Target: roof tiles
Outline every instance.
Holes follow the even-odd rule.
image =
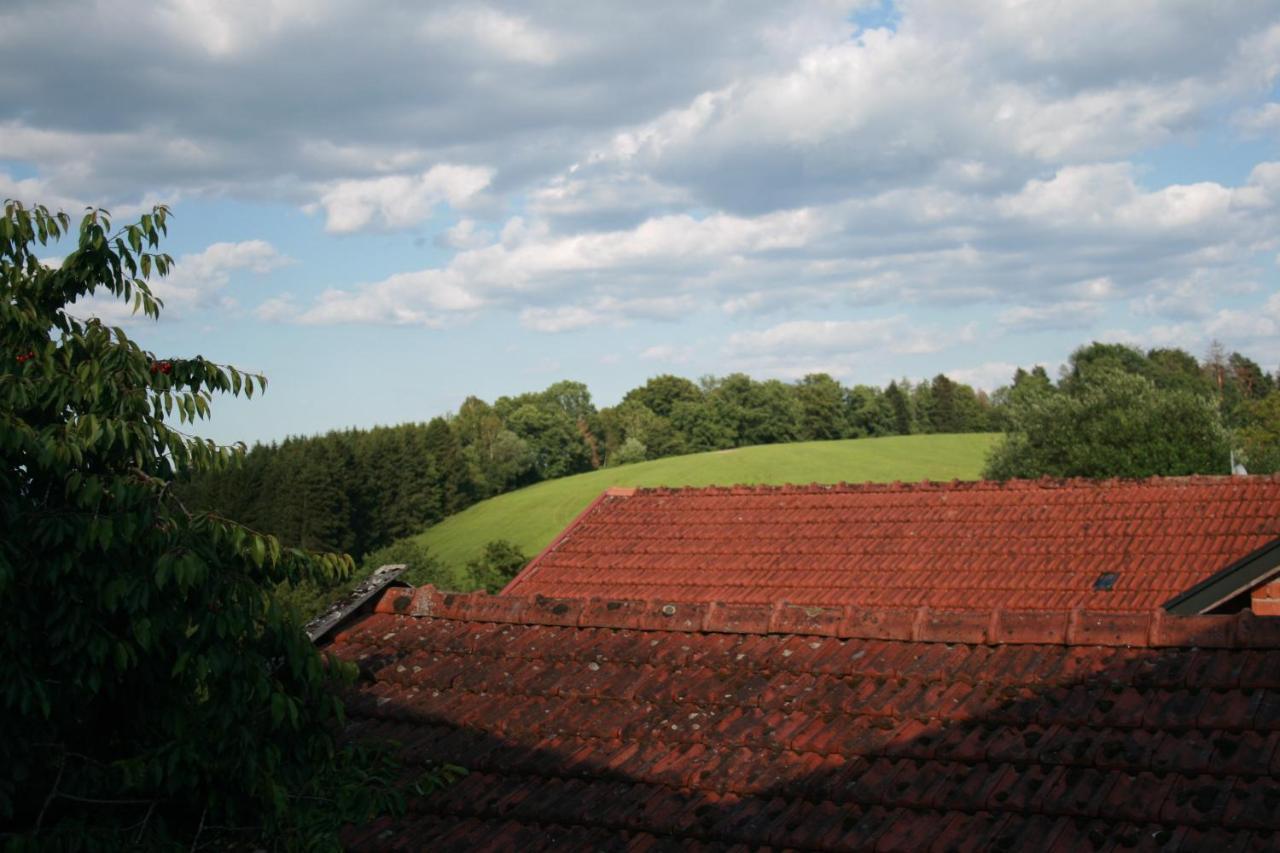
[[[850,607],[791,613],[782,605],[705,607],[602,599],[572,602],[510,596],[453,596],[422,588],[387,591],[375,612],[337,634],[330,650],[360,666],[366,678],[347,698],[353,736],[397,741],[407,763],[453,762],[472,770],[458,785],[410,802],[407,816],[351,829],[344,840],[350,848],[716,850],[773,848],[814,850],[1155,849],[1273,849],[1280,828],[1280,621],[1249,614],[1182,618],[1156,614],[909,609],[877,620]]]
[[[627,599],[755,605],[798,600],[812,605],[949,609],[966,607],[1064,611],[1081,606],[1098,611],[1147,612],[1240,557],[1280,537],[1280,477],[1191,477],[1130,481],[1012,481],[1008,483],[942,483],[630,490],[603,495],[509,585],[506,592],[583,599],[601,595]],[[1105,575],[1115,575],[1109,588],[1097,582]]]

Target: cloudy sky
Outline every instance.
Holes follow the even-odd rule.
[[[1095,338],[1204,351],[1211,338],[1280,367],[1280,7],[1269,0],[1161,0],[816,2],[464,3],[195,0],[80,2],[10,0],[0,10],[0,194],[71,210],[104,204],[121,220],[158,201],[171,205],[175,275],[155,287],[168,307],[158,325],[99,308],[161,354],[205,356],[268,374],[271,390],[249,404],[220,399],[208,434],[221,440],[264,440],[346,426],[421,420],[453,408],[469,393],[491,398],[571,378],[587,382],[604,405],[657,372],[793,377],[824,370],[851,384],[946,373],[989,388],[1006,382],[1016,364],[1059,364],[1076,344]]]

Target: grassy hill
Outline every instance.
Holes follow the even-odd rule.
[[[673,457],[600,470],[541,483],[481,502],[414,537],[461,577],[466,562],[480,554],[486,541],[508,539],[532,557],[539,552],[600,493],[611,486],[692,486],[750,484],[817,483],[978,479],[987,450],[998,440],[998,433],[906,436],[760,446]]]

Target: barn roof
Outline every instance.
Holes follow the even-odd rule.
[[[588,508],[508,586],[505,592],[586,598],[594,596],[698,602],[795,602],[866,607],[930,606],[1065,610],[1077,607],[1118,612],[1143,612],[1166,603],[1217,573],[1245,560],[1251,571],[1228,573],[1199,597],[1215,604],[1276,574],[1278,561],[1244,559],[1280,539],[1280,476],[1160,478],[1134,481],[1035,481],[609,490]]]
[[[359,664],[365,679],[347,698],[354,736],[395,740],[410,767],[451,761],[471,773],[452,787],[410,800],[408,815],[349,829],[343,841],[352,849],[727,850],[739,845],[818,850],[928,850],[1275,849],[1280,825],[1280,619],[1237,614],[1181,617],[1163,612],[972,610],[564,598],[443,594],[427,587],[385,592],[374,612],[338,631],[329,650]]]

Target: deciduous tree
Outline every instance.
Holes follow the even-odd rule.
[[[67,216],[8,202],[0,223],[0,612],[0,819],[11,843],[37,848],[197,846],[228,827],[250,827],[248,838],[300,845],[332,843],[335,826],[386,802],[356,751],[335,741],[343,715],[333,685],[342,668],[325,664],[288,608],[269,593],[281,582],[332,583],[352,571],[349,558],[282,547],[279,541],[209,512],[190,512],[173,496],[173,478],[232,464],[241,451],[191,437],[177,427],[207,417],[213,392],[249,395],[265,387],[265,379],[201,359],[148,352],[120,329],[74,315],[90,298],[121,300],[153,318],[162,307],[147,285],[149,275],[168,273],[172,261],[157,251],[169,214],[162,206],[115,231],[105,211],[89,211],[58,268],[42,265],[35,252],[70,228]]]

